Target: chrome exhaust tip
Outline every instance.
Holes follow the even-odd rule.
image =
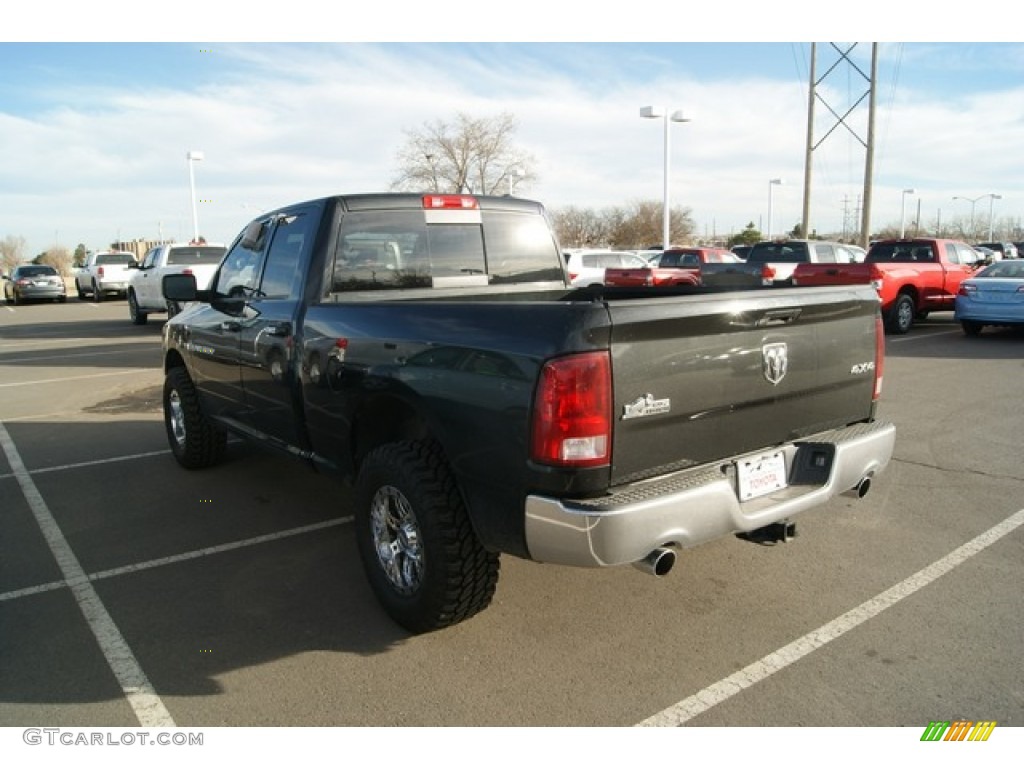
[[[867,495],[871,487],[872,479],[871,475],[867,475],[860,480],[853,488],[846,492],[846,494],[860,499]]]
[[[651,552],[641,560],[633,563],[634,567],[649,575],[660,577],[669,573],[674,565],[676,559],[676,555],[674,551],[667,548],[659,547]]]

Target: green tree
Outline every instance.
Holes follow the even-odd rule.
[[[526,185],[536,180],[533,157],[513,144],[516,122],[513,116],[507,113],[488,118],[475,118],[460,112],[452,123],[438,120],[424,124],[419,130],[408,130],[406,142],[397,153],[398,175],[391,184],[392,190],[417,192],[466,193],[494,195],[509,194],[518,185]]]
[[[761,231],[757,229],[753,222],[749,222],[743,231],[732,236],[728,241],[728,246],[731,247],[737,245],[754,245],[763,239]]]

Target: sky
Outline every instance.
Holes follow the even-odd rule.
[[[187,3],[155,33],[146,19],[117,30],[90,31],[104,16],[103,2],[78,17],[16,19],[0,33],[0,236],[25,237],[29,259],[55,244],[100,249],[119,239],[187,239],[193,234],[188,151],[201,150],[204,160],[192,163],[199,230],[209,241],[229,242],[249,219],[273,207],[332,194],[386,191],[398,174],[397,155],[408,134],[433,121],[511,113],[516,121],[515,145],[535,157],[535,180],[517,185],[516,194],[542,201],[551,211],[571,206],[600,210],[641,200],[662,201],[665,162],[663,121],[640,119],[640,108],[651,104],[681,111],[691,122],[670,125],[669,189],[671,204],[689,209],[701,237],[726,237],[751,223],[766,232],[770,206],[774,233],[792,228],[802,217],[811,43],[813,30],[794,28],[794,42],[757,34],[760,15],[735,28],[738,42],[719,41],[681,23],[689,40],[660,40],[664,25],[613,20],[587,27],[529,0],[499,32],[438,23],[438,5],[399,17],[393,3],[358,28],[344,27],[345,43],[319,40],[332,32],[332,20],[299,12],[307,4],[254,5],[249,29],[220,16],[196,24],[199,4]],[[997,225],[1020,224],[1024,206],[1024,42],[930,42],[910,20],[886,30],[914,41],[879,43],[871,225],[877,229],[917,218],[927,222],[988,221],[990,206]],[[846,64],[837,53],[855,44],[819,42],[810,222],[818,234],[853,231],[863,193],[871,42],[856,44]],[[996,25],[984,2],[974,7],[986,30]],[[733,28],[726,17],[700,20],[719,32]],[[953,39],[958,27],[931,31],[938,39]],[[547,13],[551,35],[534,34]],[[204,40],[187,41],[200,29]]]

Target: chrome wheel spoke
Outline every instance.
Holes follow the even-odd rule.
[[[172,391],[168,399],[170,423],[174,439],[179,446],[184,446],[186,435],[184,410],[181,403],[180,397],[177,391]]]
[[[403,592],[413,592],[420,586],[423,564],[423,557],[418,524],[411,506],[405,496],[396,488],[388,486],[379,489],[373,501],[371,511],[371,529],[374,546],[380,564],[387,578],[396,589]]]

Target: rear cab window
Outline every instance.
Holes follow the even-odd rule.
[[[808,261],[808,249],[806,243],[760,243],[754,246],[747,259],[748,263],[764,263],[768,262],[787,263],[800,263]]]
[[[478,209],[437,210],[405,208],[401,209],[348,211],[343,215],[329,283],[330,292],[432,288],[563,281],[561,255],[546,220],[535,212]]]

